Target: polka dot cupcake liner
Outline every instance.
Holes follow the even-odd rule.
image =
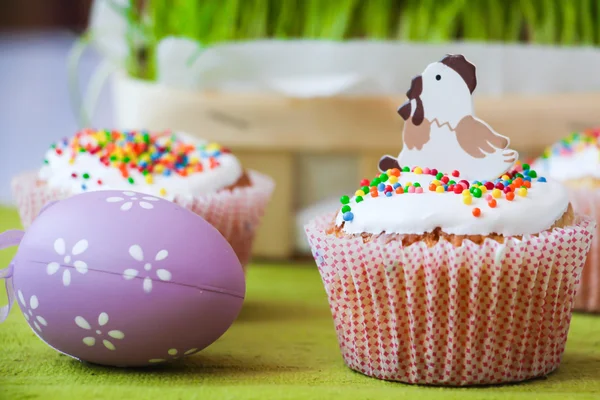
[[[362,237],[338,237],[325,232],[331,225],[335,215],[327,215],[314,220],[306,226],[306,232],[328,296],[338,340],[345,363],[352,369],[375,378],[409,383],[457,386],[491,384],[521,381],[548,374],[559,366],[566,342],[574,299],[580,276],[595,228],[595,221],[579,216],[576,225],[518,239],[508,238],[503,245],[490,239],[479,245],[467,240],[459,248],[443,240],[429,249],[423,242],[405,247],[383,235],[364,243]]]
[[[575,298],[575,310],[580,311],[600,313],[600,241],[598,221],[600,220],[600,190],[594,189],[577,189],[569,188],[570,199],[575,211],[582,214],[587,215],[596,221],[597,223],[594,237],[592,241],[591,249],[582,272],[580,287]]]
[[[252,186],[235,188],[231,191],[225,190],[192,198],[175,197],[174,202],[201,216],[221,232],[233,248],[245,268],[251,257],[252,246],[256,232],[274,189],[274,182],[268,177],[255,171],[248,171]],[[13,197],[16,202],[22,224],[26,230],[47,203],[73,196],[70,192],[49,187],[46,183],[39,180],[36,172],[21,174],[12,180]],[[123,203],[132,203],[124,208],[133,207],[136,200],[127,200],[128,192],[124,190]],[[141,199],[138,205],[143,206]]]

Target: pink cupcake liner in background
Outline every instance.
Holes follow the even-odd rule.
[[[575,303],[574,307],[576,311],[596,312],[600,312],[600,241],[598,220],[600,219],[600,190],[588,189],[571,189],[570,187],[569,192],[571,202],[576,212],[590,217],[597,222],[595,233],[591,246],[590,252],[583,270],[579,289],[575,298]]]
[[[248,171],[252,185],[247,187],[240,187],[215,193],[198,196],[192,199],[188,199],[181,197],[175,197],[174,202],[201,216],[215,227],[227,239],[245,268],[251,257],[252,246],[256,232],[274,189],[274,182],[268,177],[255,171]],[[20,175],[14,178],[12,182],[13,197],[16,202],[21,221],[25,229],[29,227],[44,206],[50,202],[64,199],[73,195],[68,191],[54,189],[39,181],[35,172]]]
[[[410,383],[460,386],[516,382],[548,374],[559,366],[567,337],[575,293],[595,227],[595,222],[585,217],[578,217],[577,225],[518,239],[508,238],[503,244],[487,239],[481,246],[466,240],[460,248],[442,240],[430,249],[422,242],[405,247],[381,235],[364,244],[361,236],[339,238],[325,232],[332,224],[334,215],[327,215],[314,220],[306,226],[306,232],[326,290],[343,359],[351,369],[376,378]]]

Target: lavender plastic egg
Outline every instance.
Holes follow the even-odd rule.
[[[219,338],[230,326],[240,311],[245,293],[245,282],[242,268],[233,250],[219,232],[199,216],[171,202],[147,195],[125,191],[99,191],[81,194],[50,205],[37,218],[26,233],[15,256],[13,282],[19,305],[31,328],[43,341],[60,352],[87,362],[113,366],[140,366],[177,359],[201,350]]]

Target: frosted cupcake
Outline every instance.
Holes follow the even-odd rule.
[[[560,181],[568,188],[571,201],[576,212],[588,215],[597,221],[600,217],[600,129],[590,129],[585,131],[572,134],[548,148],[540,158],[534,162],[534,166],[537,170],[546,175]],[[582,274],[580,285],[575,301],[575,309],[581,311],[600,312],[600,238],[596,232],[588,258]]]
[[[307,225],[306,232],[326,289],[343,358],[350,368],[373,377],[410,383],[445,385],[478,385],[520,381],[548,374],[559,366],[566,342],[577,283],[591,242],[595,221],[575,216],[566,191],[561,184],[537,176],[534,170],[516,163],[517,153],[509,148],[510,142],[472,114],[471,94],[476,86],[475,67],[462,56],[447,56],[440,62],[429,65],[422,74],[413,79],[407,102],[398,110],[405,122],[403,134],[404,145],[398,157],[384,156],[379,163],[380,174],[372,180],[363,180],[353,196],[342,196],[339,213],[318,218]],[[444,167],[445,173],[414,164],[420,159],[430,162],[437,159]]]
[[[122,190],[123,196],[113,200],[121,203],[121,210],[125,212],[134,207],[153,208],[152,203],[160,197],[173,201],[199,214],[218,229],[230,243],[244,265],[248,262],[255,232],[273,189],[273,183],[269,178],[256,172],[245,170],[235,156],[227,149],[217,144],[196,139],[182,133],[161,132],[93,130],[87,129],[52,145],[45,155],[44,164],[39,171],[18,176],[13,181],[13,193],[16,200],[23,225],[27,228],[46,203],[87,191],[104,190]],[[139,198],[133,192],[147,194]]]

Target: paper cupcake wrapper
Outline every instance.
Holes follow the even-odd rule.
[[[590,217],[597,222],[594,236],[589,254],[581,276],[579,289],[575,298],[575,310],[591,312],[600,312],[600,238],[599,234],[600,228],[598,224],[600,217],[600,190],[592,189],[569,189],[570,200],[576,212]]]
[[[576,288],[592,239],[596,222],[579,216],[576,225],[543,233],[537,236],[526,236],[521,240],[509,238],[502,244],[488,239],[481,245],[466,240],[460,248],[442,240],[430,249],[422,242],[404,248],[400,243],[383,236],[364,243],[362,237],[337,237],[324,231],[332,224],[334,215],[327,215],[314,220],[306,226],[306,232],[327,293],[343,358],[349,367],[366,375],[382,379],[422,384],[455,385],[493,384],[520,381],[547,374],[559,366],[567,337]]]
[[[256,232],[271,196],[274,188],[274,182],[268,177],[255,171],[248,171],[252,185],[247,187],[238,187],[230,191],[226,190],[189,199],[181,197],[175,197],[174,202],[201,216],[216,228],[227,239],[245,268],[251,257],[252,246]],[[36,173],[25,173],[14,178],[12,182],[12,191],[23,226],[27,229],[46,204],[72,196],[72,192],[51,188],[43,182],[39,181]]]

